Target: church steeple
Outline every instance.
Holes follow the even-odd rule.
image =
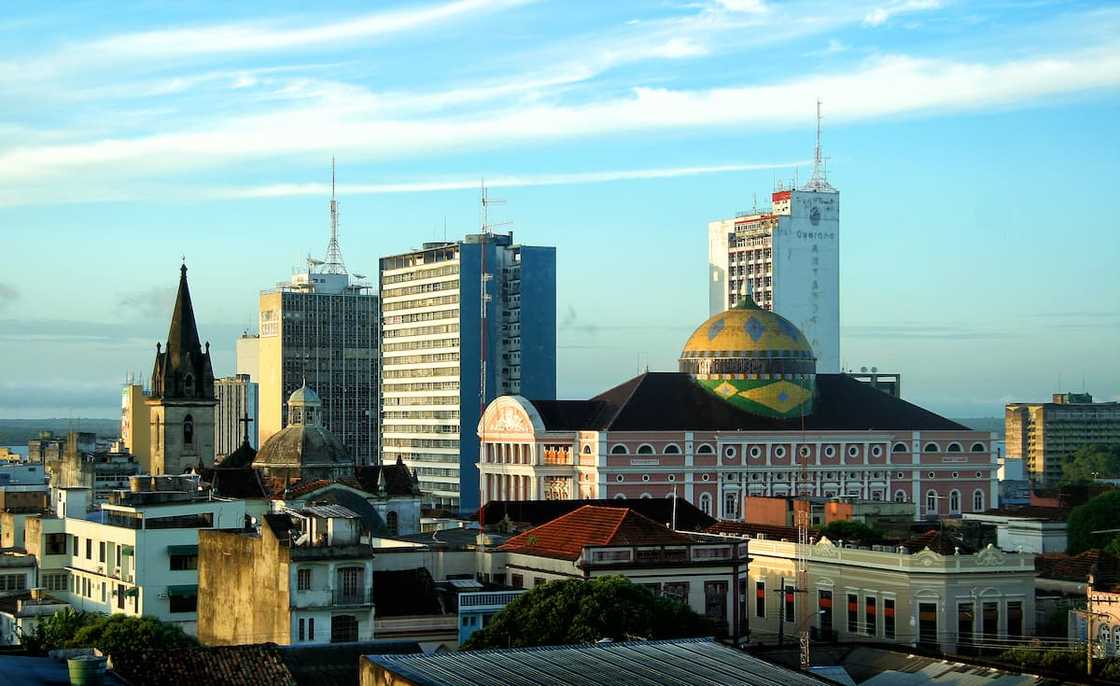
[[[187,268],[184,263],[181,267],[177,297],[171,320],[165,349],[161,350],[157,343],[157,352],[152,377],[152,398],[199,400],[214,400],[214,380],[208,342],[204,350],[200,342],[187,279]]]

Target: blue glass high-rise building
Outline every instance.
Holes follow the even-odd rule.
[[[381,365],[380,388],[382,461],[402,460],[416,472],[427,503],[468,512],[479,506],[479,490],[477,425],[484,405],[499,395],[518,394],[537,399],[556,398],[556,259],[554,247],[516,245],[511,234],[470,234],[461,241],[425,243],[421,249],[380,259],[381,331]]]

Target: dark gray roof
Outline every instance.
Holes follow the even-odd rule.
[[[417,686],[572,685],[627,684],[635,686],[662,684],[693,685],[809,686],[828,682],[762,660],[709,639],[644,641],[514,649],[439,653],[428,655],[370,655],[365,658]]]
[[[575,401],[530,400],[548,430],[664,431],[669,430],[751,431],[808,429],[817,430],[968,430],[965,426],[878,390],[845,374],[817,374],[813,412],[803,418],[777,419],[745,412],[707,392],[687,374],[675,372],[647,372],[631,379],[589,400]]]
[[[323,427],[315,425],[293,424],[268,438],[256,455],[252,463],[255,468],[274,467],[353,465],[353,460],[348,456],[345,447],[336,435]]]

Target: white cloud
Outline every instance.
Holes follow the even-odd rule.
[[[588,184],[634,180],[656,179],[775,169],[786,169],[810,164],[807,159],[798,162],[739,164],[624,170],[509,176],[485,177],[487,187],[498,188]],[[376,184],[342,184],[337,187],[338,193],[345,195],[409,193],[473,189],[479,186],[479,179],[460,179]],[[227,198],[266,198],[309,195],[324,196],[330,192],[330,185],[323,183],[300,183],[296,184],[277,184],[245,188],[214,189],[204,193],[212,197]]]
[[[940,9],[943,4],[940,0],[903,0],[903,1],[877,7],[869,11],[865,16],[863,21],[864,25],[875,27],[886,23],[891,17],[903,14]]]
[[[767,12],[769,8],[763,0],[717,0],[717,5],[729,11],[746,13],[759,14]]]

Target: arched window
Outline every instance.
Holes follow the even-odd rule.
[[[962,447],[958,442],[953,442],[948,445],[946,452],[962,452]]]
[[[618,455],[621,454],[628,454],[628,451],[625,445],[621,444],[617,444],[612,446],[610,452],[612,454]]]
[[[926,509],[928,514],[936,514],[938,511],[938,502],[937,504],[938,497],[935,491],[929,490],[926,495]]]
[[[901,490],[897,490],[894,495],[894,502],[905,503],[907,497],[905,491]]]
[[[592,449],[590,445],[591,444],[585,444],[582,449],[582,453],[586,455],[588,455],[592,454]]]
[[[184,376],[184,387],[185,395],[190,396],[194,394],[194,382],[193,375],[189,373]]]
[[[939,447],[936,443],[930,442],[925,445],[924,452],[939,452]]]
[[[642,498],[640,499],[652,499],[652,495],[649,493],[642,493],[640,497]]]
[[[626,495],[621,493],[615,496],[615,499],[622,500],[626,499]]]
[[[905,443],[899,442],[894,444],[892,448],[892,452],[907,452],[907,447]]]
[[[974,491],[972,501],[972,508],[974,512],[980,512],[984,511],[984,493],[978,489]]]
[[[737,506],[738,500],[736,492],[729,492],[725,494],[724,511],[724,517],[730,519],[738,519],[738,508]]]
[[[951,514],[959,514],[961,505],[961,493],[957,490],[951,490],[949,498],[949,510]]]
[[[696,450],[697,454],[713,454],[715,449],[709,444],[702,444]]]
[[[977,442],[971,445],[971,452],[985,452],[985,447],[983,443]]]
[[[711,516],[711,512],[712,502],[711,495],[707,493],[700,494],[699,503],[699,509],[705,514]]]
[[[637,454],[644,455],[650,455],[654,454],[654,450],[652,446],[648,444],[641,444],[637,450]]]
[[[399,535],[399,517],[397,511],[389,511],[386,516],[386,524],[388,531],[391,536]]]
[[[183,439],[184,445],[193,445],[193,416],[189,414],[184,418],[183,429]]]
[[[681,454],[681,449],[675,444],[668,444],[664,447],[663,452],[665,454]]]

